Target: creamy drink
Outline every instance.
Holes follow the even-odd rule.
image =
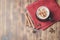
[[[37,10],[36,14],[39,19],[43,19],[43,20],[48,18],[50,14],[49,9],[48,8],[44,6],[40,6]]]

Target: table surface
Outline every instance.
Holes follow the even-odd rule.
[[[33,30],[32,26],[34,25],[31,26],[32,21],[31,23],[30,24],[29,19],[31,21],[30,19],[26,17],[27,12],[26,7],[27,5],[36,1],[37,0],[0,0],[0,40],[60,40],[60,22],[58,22],[53,25],[47,29],[43,31],[41,30],[36,30],[38,31],[36,33],[33,33],[34,28]],[[58,2],[59,2],[59,1],[58,0]]]

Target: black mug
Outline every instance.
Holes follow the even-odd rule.
[[[40,21],[44,21],[42,22],[47,21],[52,21],[53,19],[53,15],[51,11],[46,7],[44,6],[42,6],[38,8],[36,14],[36,18]],[[42,17],[43,15],[44,17],[45,18]]]

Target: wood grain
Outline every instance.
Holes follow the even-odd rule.
[[[27,19],[26,13],[27,15],[28,13],[26,9],[26,6],[30,4],[31,3],[35,2],[37,0],[0,0],[0,40],[60,40],[60,22],[58,22],[53,25],[44,31],[40,30],[36,30],[36,33],[33,33],[34,27],[33,29],[34,26],[30,17],[30,14]],[[60,3],[60,1],[57,2]],[[28,24],[28,26],[25,25]],[[30,19],[30,24],[29,22]],[[28,21],[28,19],[29,19],[29,20]],[[27,22],[28,22],[28,23],[27,24]]]

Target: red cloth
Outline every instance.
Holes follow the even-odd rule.
[[[49,27],[56,22],[60,20],[60,7],[56,2],[55,0],[39,0],[27,6],[27,10],[29,11],[29,15],[30,14],[32,19],[34,23],[35,28],[38,29],[42,29],[43,30]],[[49,8],[53,15],[54,22],[53,20],[52,22],[50,21],[42,22],[37,19],[35,14],[37,10],[40,6],[45,6]],[[38,26],[39,25],[41,26]]]

